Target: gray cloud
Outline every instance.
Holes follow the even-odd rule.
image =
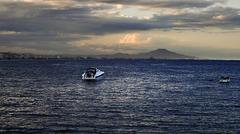
[[[146,30],[156,28],[165,28],[181,26],[183,27],[203,25],[212,25],[222,23],[226,23],[230,24],[232,20],[232,25],[238,24],[239,13],[239,9],[227,8],[219,7],[211,8],[206,11],[198,13],[187,13],[178,15],[160,16],[156,16],[151,20],[147,21],[134,19],[135,18],[127,18],[111,17],[111,18],[100,16],[102,17],[92,16],[91,11],[107,9],[111,8],[106,6],[100,7],[82,7],[78,8],[58,9],[52,9],[47,6],[31,4],[29,3],[16,2],[12,3],[7,3],[1,4],[0,8],[5,7],[4,11],[0,11],[0,30],[20,31],[32,32],[37,31],[54,32],[62,32],[92,34],[99,33],[99,34],[111,32],[115,32],[127,30]],[[131,5],[131,3],[135,4],[146,3],[156,3],[151,5],[157,6],[159,2],[163,7],[170,7],[167,5],[177,5],[182,6],[178,3],[182,3],[186,6],[190,5],[193,7],[198,7],[191,4],[195,4],[212,5],[217,1],[198,1],[188,0],[176,1],[178,0],[167,1],[165,0],[155,1],[133,0],[130,2],[126,0],[121,1],[113,0],[96,0],[97,2],[116,3],[122,3]],[[226,17],[221,22],[213,19],[213,17],[220,15]],[[178,22],[180,21],[185,25],[174,25],[174,22]]]
[[[220,1],[209,1],[205,0],[201,1],[195,0],[161,0],[157,1],[149,0],[151,1],[143,0],[133,0],[129,1],[125,0],[120,1],[118,0],[92,0],[92,2],[98,2],[112,4],[119,4],[143,6],[157,8],[172,8],[176,9],[183,8],[204,8],[208,7],[207,11],[192,13],[186,13],[178,15],[163,15],[165,16],[155,15],[151,20],[142,20],[134,18],[116,17],[94,16],[93,11],[102,11],[114,8],[108,5],[103,5],[95,7],[82,6],[78,7],[59,8],[53,8],[47,5],[41,5],[19,2],[10,2],[0,3],[0,31],[14,31],[19,32],[19,34],[13,35],[0,35],[0,46],[11,47],[21,47],[45,50],[49,50],[61,52],[65,51],[77,53],[78,52],[86,52],[88,47],[76,49],[68,45],[68,41],[81,40],[90,38],[94,35],[99,35],[117,33],[132,31],[141,31],[155,29],[161,29],[165,30],[172,29],[185,29],[187,28],[192,29],[206,27],[210,26],[224,28],[239,28],[240,22],[239,9],[236,9],[224,7],[216,7],[208,8]],[[105,46],[92,45],[91,49],[89,45],[89,50],[95,50]],[[103,49],[122,50],[119,47],[109,48],[104,47]],[[81,0],[80,5],[83,0]]]
[[[210,0],[212,1],[206,0],[200,0],[202,1],[196,0],[130,0],[132,1],[126,0],[95,0],[98,2],[108,3],[112,4],[116,4],[133,5],[142,6],[158,8],[192,8],[205,8],[213,5],[217,3],[222,3],[225,1],[221,0]]]
[[[215,8],[210,8],[209,10],[198,13],[187,13],[179,15],[167,16],[156,16],[151,20],[156,23],[158,22],[162,22],[162,24],[165,24],[172,28],[196,28],[209,27],[230,28],[235,28],[239,27],[240,18],[239,11],[238,9],[229,8],[217,7],[213,7]]]
[[[121,32],[131,30],[146,30],[154,28],[150,24],[132,19],[112,18],[104,18],[91,15],[91,11],[100,10],[102,8],[95,9],[92,7],[68,8],[66,9],[53,9],[49,7],[45,7],[41,5],[37,5],[29,4],[19,2],[17,3],[9,3],[5,4],[5,10],[0,12],[0,31],[13,31],[19,34],[7,35],[0,35],[0,46],[16,48],[29,48],[39,50],[49,50],[61,52],[65,51],[71,53],[73,48],[67,43],[75,40],[80,40],[89,38],[93,35],[98,35]],[[73,52],[77,53],[76,50],[80,52],[85,52],[86,49],[81,48],[79,49],[75,49]],[[101,7],[105,9],[110,7]],[[10,9],[14,8],[14,10]]]

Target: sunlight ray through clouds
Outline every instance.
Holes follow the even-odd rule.
[[[137,33],[133,33],[131,34],[127,34],[122,38],[119,40],[119,43],[122,44],[143,44],[150,43],[151,39],[151,37],[144,37],[146,38],[139,36],[141,35]]]
[[[1,20],[0,27],[0,47],[2,51],[29,51],[29,53],[36,53],[35,49],[44,54],[49,52],[73,54],[82,54],[86,53],[93,54],[104,53],[129,52],[133,53],[145,50],[151,50],[159,48],[168,49],[188,55],[211,57],[217,58],[221,56],[216,51],[225,51],[235,57],[240,57],[238,50],[240,51],[239,38],[240,33],[239,29],[240,25],[240,2],[237,0],[0,0],[0,16]],[[231,58],[226,55],[225,57]]]

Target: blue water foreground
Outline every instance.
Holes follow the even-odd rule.
[[[142,134],[151,133],[198,133],[202,134],[225,133],[240,133],[240,61],[176,60],[74,60],[69,59],[65,60],[0,60],[0,133],[4,132],[9,133],[114,133],[125,134],[138,133]],[[97,67],[105,72],[104,80],[96,82],[85,82],[81,80],[81,75],[87,67]],[[218,81],[221,75],[227,75],[231,77],[231,83],[227,84],[220,84]]]

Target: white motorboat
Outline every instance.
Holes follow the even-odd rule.
[[[88,68],[82,75],[82,80],[90,81],[94,81],[98,80],[102,78],[104,74],[104,72],[96,68],[92,67],[93,68]]]
[[[219,83],[230,83],[231,80],[230,77],[226,77],[222,76],[219,81]]]

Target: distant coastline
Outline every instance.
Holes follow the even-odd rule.
[[[66,59],[87,60],[116,60],[114,59],[123,60],[190,60],[207,61],[205,60],[213,61],[217,61],[221,60],[226,61],[240,61],[240,59],[226,59],[206,58],[200,58],[192,56],[189,56],[170,51],[166,49],[158,49],[156,50],[144,53],[132,54],[118,53],[106,55],[47,55],[41,54],[43,55],[38,54],[24,53],[2,52],[0,52],[0,60],[14,60],[23,59],[21,60],[28,59],[40,59],[38,60],[45,59],[53,59],[57,60]]]
[[[185,59],[197,59],[197,58],[192,56],[188,56],[170,51],[166,49],[158,49],[156,50],[144,53],[132,54],[128,54],[120,53],[105,55],[91,55],[87,56],[81,55],[40,55],[28,53],[20,53],[4,52],[0,52],[0,59],[160,59],[164,60]]]

